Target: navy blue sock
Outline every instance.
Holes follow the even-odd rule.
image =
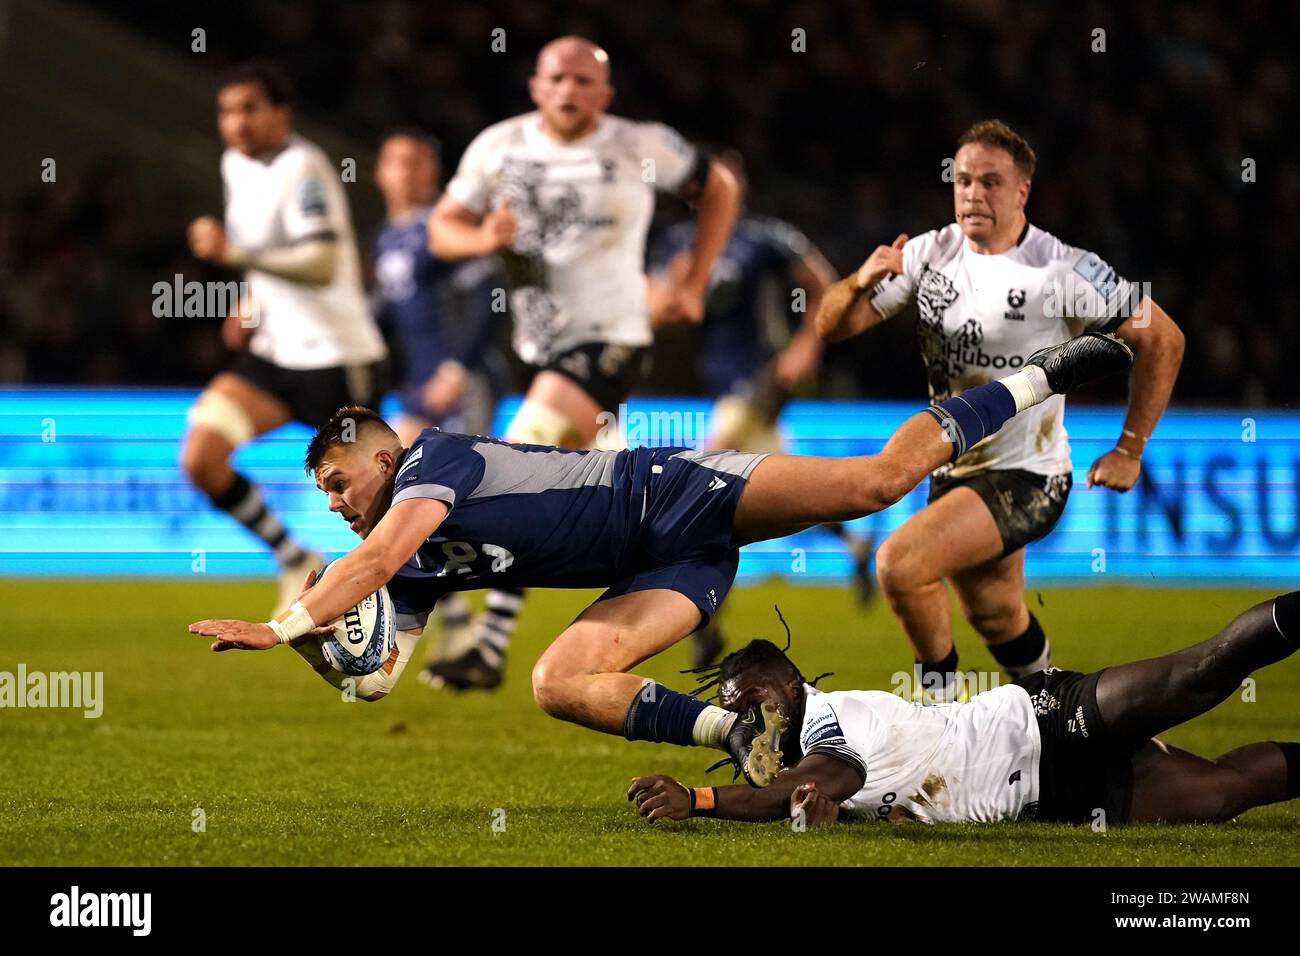
[[[697,716],[710,705],[695,697],[674,691],[656,682],[647,682],[632,700],[625,718],[623,732],[627,740],[640,740],[689,746],[694,745],[693,731]]]
[[[998,381],[974,387],[926,409],[941,425],[952,442],[953,451],[949,461],[954,461],[968,449],[987,436],[999,430],[1005,422],[1016,414],[1015,400],[1009,389]]]

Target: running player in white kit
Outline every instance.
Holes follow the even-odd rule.
[[[893,316],[915,299],[919,312],[918,334],[932,400],[939,401],[1018,369],[1030,353],[1088,331],[1115,333],[1135,354],[1125,421],[1115,447],[1091,464],[1087,483],[1125,492],[1137,481],[1143,449],[1166,405],[1181,362],[1184,336],[1165,312],[1093,253],[1069,246],[1026,221],[1025,210],[1037,158],[1025,140],[998,119],[976,122],[960,139],[954,167],[955,223],[910,240],[901,234],[890,247],[880,246],[857,272],[836,283],[824,296],[817,330],[827,342],[854,336]],[[945,580],[951,581],[966,616],[1005,672],[1013,679],[1050,666],[1050,646],[1039,623],[1024,603],[1024,546],[1048,534],[1061,516],[1071,484],[1071,458],[1063,420],[1065,398],[1057,395],[933,474],[928,504],[885,540],[875,556],[880,587],[913,645],[922,689],[943,701],[961,693]]]
[[[701,816],[757,821],[804,815],[806,823],[830,823],[839,818],[934,823],[985,823],[1023,819],[1067,823],[1226,822],[1250,808],[1300,797],[1300,743],[1269,741],[1246,744],[1214,759],[1203,758],[1154,737],[1209,710],[1239,690],[1250,673],[1291,656],[1300,646],[1300,592],[1291,592],[1243,611],[1211,638],[1172,653],[1087,674],[1049,668],[977,695],[968,703],[920,704],[883,691],[819,692],[774,643],[756,640],[701,676],[705,689],[717,686],[717,704],[765,730],[750,746],[776,774],[767,786],[685,787],[670,777],[657,775],[634,778],[627,796],[650,821]],[[731,761],[753,757],[738,747]]]
[[[321,557],[298,546],[267,506],[258,487],[231,467],[231,453],[251,439],[296,419],[316,429],[343,403],[377,404],[384,388],[386,347],[367,307],[349,208],[338,171],[320,148],[293,131],[289,84],[281,72],[270,64],[250,63],[233,68],[218,81],[218,129],[226,148],[220,163],[226,199],[224,223],[208,216],[194,220],[187,233],[195,257],[245,272],[250,300],[224,319],[223,340],[237,354],[229,369],[214,377],[192,407],[180,464],[194,484],[271,548],[281,568],[278,608],[287,607],[299,591],[307,571],[322,567]]]
[[[546,45],[539,54],[529,91],[538,110],[492,125],[471,142],[429,221],[430,249],[436,256],[449,260],[500,252],[509,280],[515,351],[534,373],[524,401],[505,437],[510,441],[576,448],[593,447],[608,420],[601,412],[616,413],[641,373],[652,339],[647,309],[643,251],[657,191],[676,194],[694,205],[696,236],[689,264],[662,297],[663,320],[700,322],[712,265],[725,245],[739,206],[739,188],[733,175],[663,124],[632,121],[604,113],[613,96],[606,52],[583,38],[565,36]],[[523,598],[520,592],[489,592],[478,644],[459,664],[441,668],[435,676],[451,686],[493,687],[499,683],[503,654]]]

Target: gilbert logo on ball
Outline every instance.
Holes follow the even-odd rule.
[[[395,617],[390,596],[384,586],[367,596],[329,625],[334,632],[321,638],[321,650],[326,660],[333,669],[350,676],[364,676],[378,670],[388,657],[395,643]],[[317,583],[322,580],[333,562],[325,566],[317,577]]]

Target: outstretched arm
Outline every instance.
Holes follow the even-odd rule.
[[[706,816],[755,822],[782,819],[790,815],[792,798],[799,787],[812,783],[822,796],[837,803],[850,797],[860,789],[864,781],[858,770],[847,762],[828,755],[815,753],[804,757],[797,765],[782,772],[768,787],[757,789],[742,784],[713,788],[696,788],[689,790],[669,776],[656,775],[634,778],[628,792],[628,800],[636,802],[638,813],[652,822],[661,819],[684,820],[691,816]]]
[[[365,597],[382,587],[439,526],[449,511],[447,505],[434,499],[414,498],[393,505],[359,547],[335,562],[327,579],[310,589],[295,605],[271,622],[258,624],[234,620],[205,620],[189,625],[190,633],[214,636],[213,651],[235,649],[266,649],[308,634],[319,625],[335,620]]]
[[[908,240],[907,234],[900,234],[891,246],[878,246],[863,264],[854,272],[830,286],[822,300],[815,319],[816,330],[823,342],[835,342],[855,336],[882,322],[884,318],[872,304],[870,298],[871,291],[885,276],[903,273],[903,248]]]
[[[1098,485],[1125,492],[1133,486],[1140,474],[1140,460],[1146,444],[1167,404],[1180,367],[1184,349],[1184,335],[1172,318],[1152,299],[1144,297],[1136,310],[1115,332],[1134,352],[1134,361],[1130,379],[1128,404],[1121,435],[1114,448],[1097,459],[1088,471],[1088,486]]]

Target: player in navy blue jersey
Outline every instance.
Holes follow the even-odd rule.
[[[212,650],[266,649],[285,642],[302,650],[321,623],[331,621],[386,584],[401,628],[393,653],[380,669],[356,681],[356,695],[374,700],[390,692],[438,599],[449,592],[490,587],[603,587],[608,590],[555,639],[531,672],[534,698],[549,715],[627,738],[725,749],[756,785],[775,772],[763,713],[738,715],[627,672],[699,628],[718,610],[734,579],[741,545],[787,535],[827,521],[845,521],[878,511],[898,501],[940,464],[953,459],[1021,412],[1092,378],[1129,368],[1133,355],[1119,339],[1090,333],[1029,357],[1021,371],[930,407],[906,420],[878,455],[835,458],[662,448],[598,451],[518,444],[427,429],[408,450],[375,412],[347,406],[315,434],[305,462],[331,506],[364,541],[333,563],[330,577],[304,591],[288,611],[265,623],[207,619],[190,625],[191,632],[213,636]]]
[[[496,319],[505,317],[492,309],[493,290],[500,282],[492,260],[481,258],[452,263],[435,257],[428,250],[427,222],[439,189],[441,166],[436,141],[418,129],[402,128],[388,135],[381,144],[374,179],[384,198],[387,216],[374,244],[375,296],[379,323],[394,344],[399,364],[398,393],[402,410],[393,427],[403,444],[411,444],[424,429],[435,425],[449,431],[480,434],[489,433],[497,392],[493,363],[503,364],[491,344]],[[439,641],[432,642],[422,679],[433,686],[442,686],[438,668],[462,652],[470,638],[468,603],[456,595],[438,604]]]
[[[696,336],[698,377],[707,394],[714,399],[709,447],[754,452],[778,452],[784,450],[776,419],[790,397],[813,378],[820,364],[823,347],[814,323],[824,291],[837,280],[834,271],[821,253],[795,226],[777,219],[749,214],[739,220],[713,267],[704,305],[704,317]],[[652,318],[656,316],[661,286],[670,287],[687,266],[695,235],[694,224],[688,220],[669,227],[652,246],[649,255],[649,296]],[[870,599],[875,585],[869,569],[872,541],[850,534],[841,523],[826,528],[839,537],[854,559],[854,587],[863,604]],[[723,644],[716,620],[695,634],[695,665],[702,666],[717,658]],[[724,163],[747,193],[747,180],[742,156],[733,149],[713,147],[714,162]]]

